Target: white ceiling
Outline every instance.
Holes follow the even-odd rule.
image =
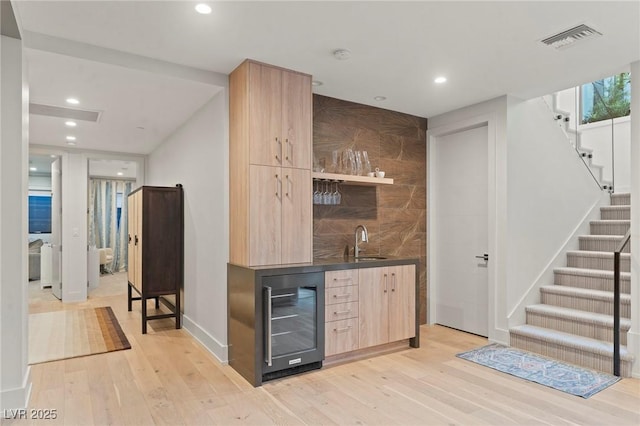
[[[194,1],[109,1],[61,2],[16,1],[16,10],[24,32],[38,33],[227,75],[246,57],[312,74],[325,84],[314,89],[315,93],[427,117],[506,94],[527,98],[538,96],[618,72],[630,63],[640,59],[640,1],[595,1],[428,2],[244,2],[211,1],[212,15],[199,15],[193,11]],[[32,100],[57,104],[71,93],[87,101],[86,107],[105,111],[97,132],[78,128],[78,140],[112,151],[148,153],[171,131],[212,96],[219,87],[112,65],[32,50],[28,52]],[[543,45],[539,40],[584,22],[604,34],[561,51]],[[42,144],[65,144],[58,123],[32,118],[32,137]],[[338,62],[331,53],[338,48],[351,49],[352,59]],[[434,77],[445,74],[450,81],[443,85],[433,84]],[[374,96],[386,96],[385,102],[374,102]],[[141,135],[136,127],[141,125],[148,129]]]

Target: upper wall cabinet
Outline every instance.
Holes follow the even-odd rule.
[[[248,112],[248,136],[250,147],[250,164],[278,166],[307,169],[311,168],[312,137],[312,103],[311,76],[258,63],[247,61],[238,68],[247,67],[242,72],[248,73],[247,86],[249,107]]]
[[[313,250],[311,167],[312,145],[312,109],[311,76],[247,60],[232,72],[229,85],[230,101],[230,261],[238,265],[251,266],[311,262]]]

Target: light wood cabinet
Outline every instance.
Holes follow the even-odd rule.
[[[148,320],[172,317],[176,319],[176,328],[180,328],[180,292],[183,282],[183,211],[184,207],[182,185],[174,187],[158,187],[144,186],[129,194],[127,207],[128,229],[128,310],[132,311],[132,301],[141,300],[142,322],[142,334],[146,333]],[[147,315],[147,299],[155,299],[158,310],[160,300],[171,309],[171,313]],[[139,297],[132,297],[132,291],[138,293]],[[174,300],[170,301],[163,296],[172,296]]]
[[[351,270],[331,271],[325,273],[325,356],[330,356],[357,350],[359,346],[358,318],[359,314],[358,291],[358,269]]]
[[[364,348],[413,337],[416,335],[415,298],[415,265],[403,265],[398,266],[375,268],[364,268],[359,270],[359,347]]]
[[[305,263],[312,261],[312,182],[311,177],[312,111],[311,76],[247,60],[230,74],[230,261],[238,265],[255,266],[275,264]]]

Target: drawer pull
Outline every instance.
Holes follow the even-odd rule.
[[[336,298],[347,298],[352,296],[352,294],[350,293],[347,293],[343,294],[339,294],[341,295],[334,294],[333,297]]]
[[[348,327],[338,328],[334,328],[333,332],[341,332],[348,331],[353,327],[351,326],[346,326]]]
[[[341,281],[351,281],[352,279],[351,277],[347,277],[345,278],[333,278],[334,282]]]
[[[345,311],[334,311],[334,315],[342,315],[347,314],[351,312],[351,310],[347,310]]]

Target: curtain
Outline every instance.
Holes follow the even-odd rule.
[[[132,188],[132,182],[119,180],[90,179],[89,208],[89,244],[101,248],[112,248],[114,258],[110,270],[115,271],[125,270],[127,266],[127,239],[128,235],[127,216],[127,198]]]

